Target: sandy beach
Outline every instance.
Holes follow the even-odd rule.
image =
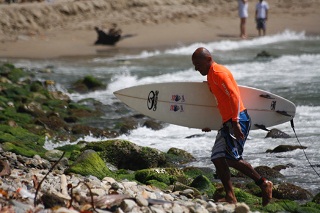
[[[237,6],[236,2],[225,4],[219,7],[215,6],[211,9],[205,6],[211,5],[209,0],[207,5],[193,5],[185,10],[195,9],[194,14],[187,14],[178,16],[170,10],[175,10],[175,7],[168,7],[163,9],[161,15],[158,19],[141,17],[142,11],[137,11],[137,14],[141,13],[139,17],[131,20],[120,18],[106,22],[107,17],[102,17],[98,19],[96,16],[88,16],[85,20],[74,18],[69,20],[65,26],[57,26],[46,29],[37,27],[36,30],[18,30],[7,33],[8,30],[2,29],[0,36],[0,58],[31,58],[46,59],[58,57],[94,55],[111,50],[120,49],[159,49],[189,44],[195,42],[206,42],[227,39],[240,39],[239,34],[239,25],[240,21],[237,12]],[[285,1],[268,1],[270,6],[269,17],[267,24],[267,35],[277,34],[287,30],[293,31],[298,33],[303,32],[307,35],[320,35],[320,29],[318,21],[320,20],[320,4],[312,1],[306,1],[300,2],[296,0],[285,3]],[[93,26],[108,27],[111,22],[116,23],[122,29],[123,35],[132,34],[135,36],[120,40],[115,46],[97,45],[93,45],[98,36]],[[249,1],[249,17],[247,20],[247,25],[248,40],[259,36],[255,27],[254,14],[256,1]],[[45,5],[45,3],[29,3],[31,4],[0,5],[0,11],[5,11],[23,8],[26,10],[32,8],[36,5],[49,7],[54,5]],[[122,15],[128,18],[127,14]],[[293,6],[292,3],[298,3]],[[165,16],[166,11],[169,13]],[[125,10],[130,11],[130,8]]]

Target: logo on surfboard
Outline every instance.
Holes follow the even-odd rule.
[[[175,94],[171,95],[171,101],[176,103],[172,103],[170,106],[170,111],[179,112],[184,112],[184,105],[178,104],[179,103],[184,103],[185,101],[184,95],[178,94]]]
[[[171,105],[170,107],[170,111],[179,112],[183,112],[184,110],[184,109],[183,105]]]
[[[178,102],[185,102],[185,100],[184,95],[174,94],[176,95],[172,95],[171,97],[171,101]]]
[[[158,90],[154,91],[150,91],[148,97],[147,102],[147,106],[149,110],[151,110],[156,111],[157,107],[158,96],[159,92]]]

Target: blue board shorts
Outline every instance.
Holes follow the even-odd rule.
[[[245,139],[243,140],[237,140],[234,136],[233,132],[232,121],[230,120],[224,123],[223,126],[218,132],[215,143],[212,149],[211,156],[211,160],[213,160],[217,158],[225,157],[229,159],[237,160],[241,160],[242,159],[242,155],[245,143],[251,127],[251,119],[246,110],[245,110],[240,113],[239,122],[242,132],[244,135]]]

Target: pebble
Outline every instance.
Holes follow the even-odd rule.
[[[84,212],[89,213],[93,212],[104,213],[124,213],[128,212],[141,213],[227,213],[247,213],[251,212],[249,207],[244,203],[233,204],[223,203],[217,203],[212,200],[195,199],[193,196],[194,191],[189,189],[177,192],[163,191],[154,187],[127,180],[117,181],[110,177],[106,177],[101,180],[93,176],[69,175],[63,174],[63,165],[50,172],[51,163],[39,156],[29,158],[17,155],[13,153],[0,151],[0,160],[9,164],[10,169],[1,175],[0,184],[0,212],[7,213],[77,213]],[[48,172],[48,174],[40,186],[36,196],[36,188]],[[34,199],[35,195],[38,202],[34,206]]]

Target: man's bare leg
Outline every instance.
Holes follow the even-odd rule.
[[[231,177],[229,167],[225,158],[217,158],[212,161],[214,164],[216,168],[216,171],[224,187],[226,194],[226,196],[224,200],[220,200],[230,203],[237,203],[237,200],[235,196],[231,180]]]
[[[244,39],[248,38],[247,37],[246,32],[246,18],[241,18],[240,21],[240,37]]]
[[[227,165],[241,172],[255,181],[262,191],[262,205],[265,206],[271,201],[272,197],[272,192],[273,184],[272,182],[265,179],[260,176],[249,163],[243,160],[239,160],[239,161],[227,159]]]

